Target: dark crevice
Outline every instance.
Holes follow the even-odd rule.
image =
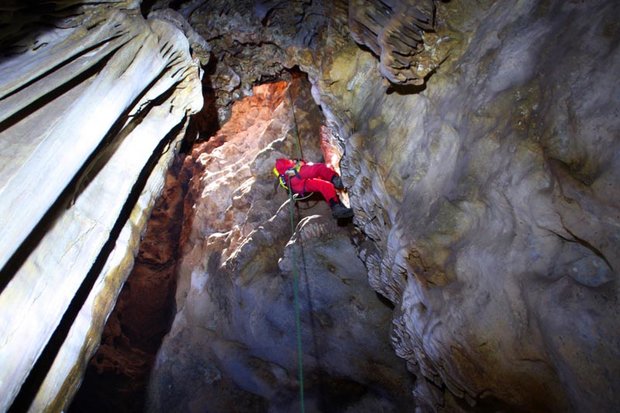
[[[550,167],[552,173],[556,176],[561,177],[564,175],[568,176],[586,187],[590,187],[597,177],[597,174],[591,174],[589,175],[585,174],[580,171],[584,165],[576,161],[570,163],[560,159],[552,157],[545,153],[547,162]],[[546,153],[550,149],[543,146],[543,147]],[[560,179],[557,180],[561,183]]]
[[[395,308],[395,304],[390,300],[386,297],[378,292],[375,292],[376,297],[380,300],[379,301],[391,310],[394,310]]]
[[[157,0],[142,0],[140,4],[140,9],[141,13],[144,18],[147,18],[148,14],[152,11],[152,8],[155,4]]]
[[[200,112],[195,114],[191,117],[186,135],[187,137],[183,142],[181,152],[185,153],[189,152],[194,141],[207,140],[214,135],[221,126],[219,122],[216,105],[217,96],[216,91],[211,82],[211,77],[215,74],[217,59],[214,57],[209,60],[208,65],[204,68],[204,73],[202,81],[202,91],[204,102],[203,107]]]
[[[595,255],[602,259],[606,264],[610,270],[614,270],[611,264],[600,250],[587,241],[579,237],[571,231],[565,226],[562,228],[569,233],[573,238],[571,239],[563,236],[556,232],[552,231],[558,237],[567,242],[571,242],[580,244],[580,245],[589,250]]]
[[[177,177],[171,181],[180,196],[172,199],[161,196],[154,207],[132,271],[121,291],[113,311],[109,317],[103,332],[99,349],[90,362],[83,382],[70,407],[70,412],[140,412],[144,410],[148,380],[157,352],[170,328],[176,311],[175,303],[176,281],[176,263],[183,218],[183,201],[187,188],[181,175],[184,156],[178,155],[167,175]],[[152,250],[161,247],[164,242],[170,255],[153,254]],[[167,181],[163,193],[171,189]],[[145,295],[149,297],[148,301],[144,300]]]

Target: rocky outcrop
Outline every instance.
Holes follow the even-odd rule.
[[[616,89],[618,27],[610,19],[619,12],[615,2],[599,1],[592,4],[558,1],[501,3],[436,2],[434,33],[424,36],[424,51],[436,61],[423,76],[423,85],[386,84],[382,78],[380,37],[367,36],[356,41],[368,45],[378,42],[377,56],[360,49],[332,22],[356,16],[336,4],[321,35],[312,36],[311,24],[301,30],[279,17],[305,9],[301,2],[286,9],[236,6],[228,21],[224,11],[214,20],[248,28],[255,27],[257,19],[269,29],[277,49],[272,58],[308,72],[314,95],[344,152],[341,167],[356,217],[354,222],[366,238],[359,241],[359,253],[366,266],[370,285],[395,304],[392,344],[417,378],[415,395],[421,410],[466,410],[470,409],[595,411],[615,408],[618,390],[618,324],[614,317],[618,307],[618,194],[613,183],[618,177],[617,143],[618,119],[614,106]],[[286,41],[276,33],[305,33],[313,42]]]
[[[187,39],[177,27],[158,19],[145,20],[138,11],[136,2],[120,1],[94,5],[61,1],[30,8],[14,1],[2,7],[12,16],[1,36],[4,54],[0,69],[0,135],[3,145],[0,173],[0,266],[2,270],[0,316],[0,411],[12,405],[16,410],[61,411],[76,389],[87,362],[97,344],[103,324],[129,271],[140,234],[163,180],[163,176],[183,136],[188,115],[199,110],[202,104],[199,67],[190,54]]]
[[[619,70],[616,43],[620,35],[610,16],[619,13],[616,3],[603,1],[586,4],[559,2],[518,2],[474,8],[453,1],[439,7],[437,14],[451,25],[437,30],[452,54],[446,66],[433,75],[421,92],[383,86],[372,57],[353,49],[340,50],[315,78],[316,97],[330,110],[325,111],[347,138],[342,167],[359,228],[369,237],[361,247],[372,287],[395,303],[393,345],[417,377],[416,398],[429,410],[479,408],[537,411],[611,411],[618,402],[618,287],[618,194],[616,182],[620,169],[617,158],[619,121],[613,102],[619,91],[613,76]]]
[[[344,0],[324,2],[291,1],[284,3],[280,1],[246,0],[231,2],[227,0],[175,2],[164,0],[154,2],[150,9],[152,13],[165,13],[168,7],[175,7],[178,14],[188,20],[195,31],[207,40],[212,54],[211,64],[207,68],[207,89],[212,89],[220,126],[229,118],[232,102],[250,94],[254,84],[278,80],[283,73],[300,63],[300,59],[293,56],[302,51],[306,54],[305,58],[312,59],[311,53],[319,53],[326,39],[340,42],[348,36],[347,19],[348,2]]]
[[[438,50],[434,43],[441,41],[433,34],[435,27],[435,14],[436,10],[434,0],[376,1],[355,0],[349,2],[349,15],[348,24],[351,31],[351,36],[360,44],[366,46],[380,58],[380,72],[388,81],[402,85],[423,85],[427,76],[437,69],[443,57],[439,57],[434,52]]]
[[[293,411],[300,408],[293,282],[298,275],[302,331],[305,401],[310,411],[343,411],[346,407],[358,411],[400,411],[412,403],[410,392],[412,385],[402,363],[389,348],[388,334],[391,311],[367,286],[364,268],[351,242],[352,228],[340,228],[331,217],[326,203],[321,201],[309,210],[299,210],[301,220],[292,239],[288,200],[283,190],[274,197],[272,169],[276,158],[295,152],[297,144],[289,96],[295,95],[295,111],[304,152],[309,159],[319,159],[319,132],[320,118],[317,106],[309,112],[310,95],[298,88],[289,95],[285,81],[254,88],[253,96],[235,104],[230,121],[208,142],[194,148],[192,158],[185,162],[194,169],[186,212],[184,251],[180,264],[176,316],[171,330],[158,354],[149,392],[149,411]]]

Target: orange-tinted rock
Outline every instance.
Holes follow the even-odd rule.
[[[351,228],[337,226],[326,203],[321,200],[299,205],[295,220],[304,218],[292,240],[287,196],[281,188],[274,188],[275,179],[272,170],[276,158],[297,156],[301,143],[306,160],[321,161],[321,117],[300,77],[294,76],[290,92],[285,81],[255,87],[252,96],[235,103],[229,122],[208,142],[196,145],[186,166],[194,171],[185,210],[192,214],[184,223],[183,254],[179,266],[178,311],[171,330],[158,354],[149,392],[149,408],[153,411],[185,410],[232,411],[289,411],[298,409],[297,368],[291,258],[297,254],[302,286],[300,290],[306,398],[308,410],[350,407],[356,411],[398,411],[411,404],[411,380],[402,363],[390,350],[388,339],[390,310],[366,285],[365,271],[351,242]],[[328,157],[340,152],[325,145]],[[331,134],[324,128],[323,136]]]

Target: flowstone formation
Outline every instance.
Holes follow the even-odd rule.
[[[436,69],[440,62],[435,54],[436,48],[428,46],[439,39],[428,39],[434,36],[436,15],[435,0],[414,0],[382,1],[352,0],[349,4],[349,13],[348,24],[351,31],[351,35],[358,43],[368,47],[379,57],[380,63],[379,70],[386,79],[393,83],[401,85],[423,85],[426,77]]]
[[[253,95],[234,105],[231,119],[211,140],[196,146],[185,166],[194,170],[187,201],[186,215],[177,293],[177,315],[158,355],[149,390],[149,411],[262,411],[285,412],[299,410],[299,389],[293,288],[294,266],[299,275],[303,354],[305,401],[308,411],[401,411],[411,405],[411,378],[388,344],[391,310],[368,288],[364,267],[352,244],[353,227],[338,227],[325,203],[314,201],[306,211],[302,204],[295,214],[296,234],[291,238],[290,205],[283,190],[274,195],[272,167],[276,158],[295,154],[298,144],[292,114],[294,109],[304,155],[309,159],[321,160],[319,127],[321,118],[308,93],[297,86],[291,94],[285,81],[254,87]]]
[[[10,1],[2,4],[0,43],[1,50],[0,73],[0,197],[0,411],[61,411],[66,407],[79,384],[83,371],[99,340],[103,324],[132,265],[140,234],[161,187],[166,171],[183,138],[189,116],[202,108],[201,68],[191,55],[188,40],[181,29],[161,19],[144,19],[136,1],[113,1],[92,4],[79,1],[50,1],[39,4]]]

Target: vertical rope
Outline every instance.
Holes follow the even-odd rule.
[[[294,295],[295,317],[298,361],[299,390],[300,398],[300,409],[301,413],[305,413],[304,389],[303,368],[303,360],[300,313],[299,290],[299,275],[297,269],[297,260],[295,246],[292,246],[293,272],[293,289]],[[294,122],[294,126],[298,148],[300,155],[300,160],[304,158],[294,107],[294,103],[291,92],[292,80],[287,90]],[[288,184],[291,230],[291,236],[295,236],[294,207],[295,202],[293,198],[293,192],[289,176],[288,179]]]
[[[294,106],[294,102],[292,98],[291,90],[292,84],[292,79],[289,85],[287,90],[289,98],[292,113],[294,122],[294,125],[296,137],[298,148],[300,155],[300,159],[305,159],[303,153],[302,147],[299,134],[297,121],[296,118]]]
[[[297,261],[295,245],[292,245],[293,261],[292,265],[293,273],[293,289],[294,295],[295,317],[296,330],[298,363],[298,369],[300,401],[300,409],[301,413],[305,413],[304,391],[302,345],[300,311],[299,292],[299,275],[297,269]],[[292,178],[288,177],[289,199],[290,213],[291,231],[292,237],[295,233],[294,212],[294,203],[290,180]]]

